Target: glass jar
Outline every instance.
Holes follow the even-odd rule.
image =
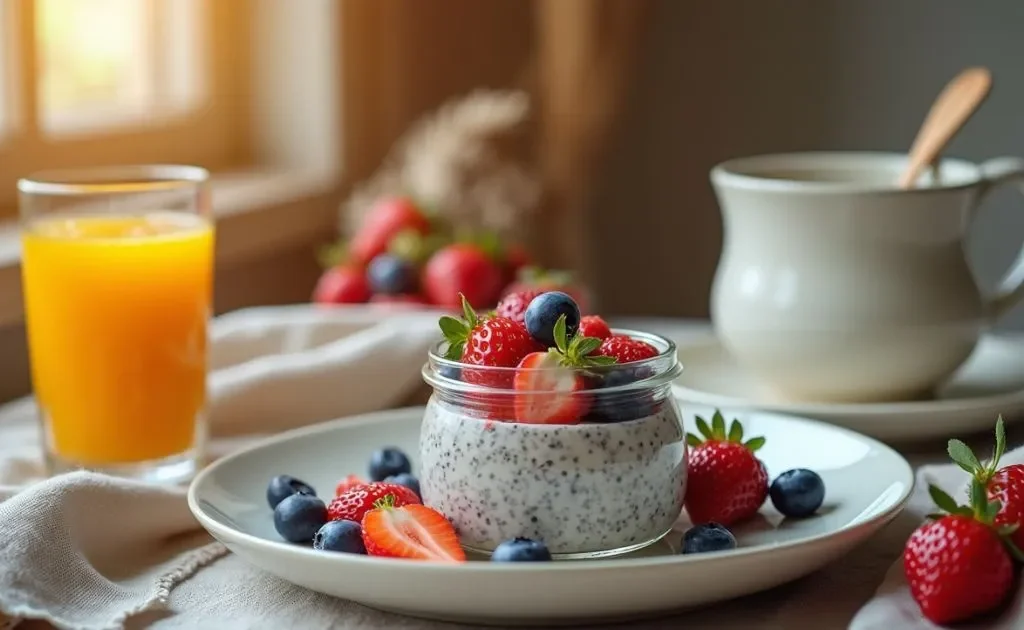
[[[663,337],[629,330],[612,331],[651,343],[660,353],[655,357],[642,361],[576,370],[587,386],[579,391],[525,391],[511,388],[514,375],[523,369],[468,366],[443,358],[444,343],[433,348],[423,369],[424,380],[434,388],[422,423],[419,450],[422,501],[445,514],[455,526],[465,547],[488,553],[503,541],[520,536],[543,541],[554,557],[573,558],[619,555],[645,547],[666,536],[681,513],[685,491],[687,450],[681,414],[671,391],[671,383],[681,372],[673,342]],[[537,408],[571,399],[586,411],[572,424],[538,424],[522,413],[524,396]],[[540,374],[529,382],[566,382]],[[569,368],[550,367],[537,370],[565,370]]]

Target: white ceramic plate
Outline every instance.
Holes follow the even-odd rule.
[[[295,584],[377,608],[422,617],[480,623],[525,624],[582,622],[648,616],[715,602],[766,589],[810,573],[849,551],[898,514],[912,490],[913,478],[909,464],[891,448],[854,432],[809,420],[758,413],[741,415],[748,436],[765,435],[768,443],[759,453],[772,476],[795,466],[818,470],[826,483],[826,501],[819,515],[806,520],[784,520],[768,503],[756,519],[735,529],[740,547],[734,551],[696,556],[675,554],[685,522],[663,542],[638,554],[617,559],[540,563],[500,564],[483,561],[454,565],[323,552],[282,542],[275,531],[265,497],[265,485],[271,476],[286,472],[310,483],[323,494],[330,494],[336,481],[349,473],[363,474],[370,452],[384,445],[395,445],[414,456],[423,408],[411,408],[355,417],[290,432],[218,461],[197,475],[188,493],[189,506],[206,530],[247,561]],[[711,410],[690,409],[686,412],[706,413]]]
[[[1002,414],[1007,423],[1024,418],[1024,335],[1005,334],[985,337],[969,360],[946,384],[939,388],[933,400],[861,404],[819,404],[772,400],[759,386],[755,379],[736,364],[719,342],[712,337],[679,345],[678,356],[685,370],[674,386],[675,395],[682,403],[694,403],[729,409],[753,409],[811,417],[855,430],[889,442],[901,442],[934,438],[946,439],[992,429],[998,415]]]

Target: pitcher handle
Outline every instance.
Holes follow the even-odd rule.
[[[993,295],[987,299],[987,312],[993,321],[1000,319],[1024,299],[1024,244],[1021,250],[1009,269],[1004,275]],[[987,194],[996,188],[1004,185],[1017,184],[1024,194],[1024,159],[1013,157],[1002,157],[989,160],[980,165],[983,184],[975,203],[979,205]]]

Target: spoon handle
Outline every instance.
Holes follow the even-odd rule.
[[[909,161],[898,182],[899,187],[904,189],[911,188],[924,168],[935,161],[950,141],[982,103],[989,93],[992,83],[991,74],[987,68],[975,67],[964,70],[946,86],[931,108],[911,148]]]

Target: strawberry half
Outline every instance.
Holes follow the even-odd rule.
[[[365,514],[361,522],[363,539],[368,555],[375,556],[460,563],[466,561],[465,553],[459,544],[455,529],[443,514],[427,506],[415,505],[396,506],[388,497],[376,502],[373,509]]]
[[[566,318],[563,314],[555,323],[553,330],[556,347],[544,352],[535,352],[528,355],[519,363],[513,384],[515,391],[514,407],[516,420],[521,423],[538,424],[573,424],[579,422],[586,413],[590,405],[589,397],[578,392],[587,388],[584,369],[616,363],[613,357],[587,356],[600,345],[601,339],[577,336],[569,340],[566,333]]]
[[[374,508],[376,502],[389,497],[390,504],[394,506],[401,506],[421,503],[419,496],[411,489],[397,484],[381,482],[372,482],[351,488],[335,497],[328,506],[328,520],[347,520],[360,522],[365,514]]]

